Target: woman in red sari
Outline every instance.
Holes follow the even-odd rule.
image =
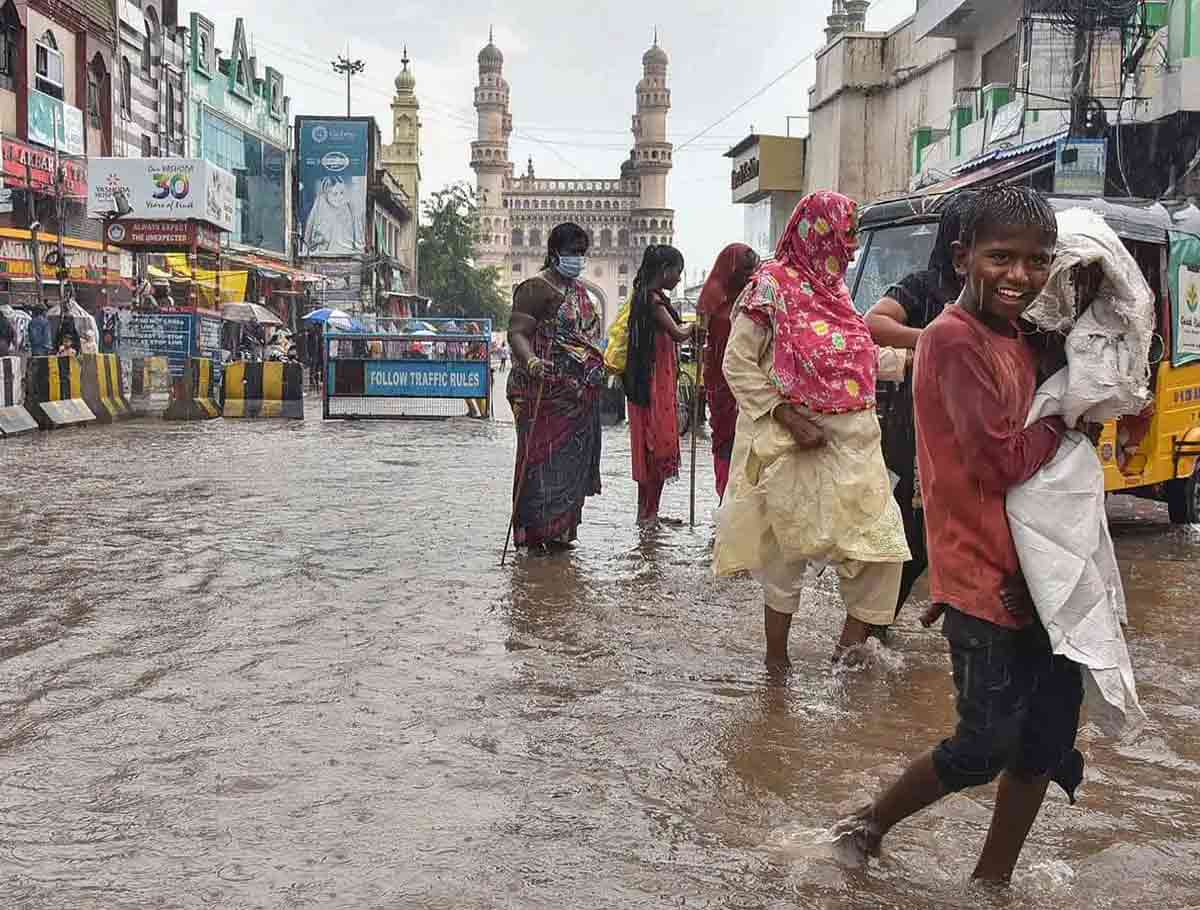
[[[679,284],[685,263],[680,252],[671,246],[653,245],[647,248],[635,280],[629,320],[629,349],[623,384],[628,398],[633,477],[639,488],[638,522],[645,527],[657,523],[660,499],[666,481],[677,476],[680,464],[677,382],[678,354],[676,345],[693,337],[694,327],[685,325],[670,303],[668,293]]]
[[[706,390],[717,494],[722,500],[728,479],[738,413],[737,402],[723,374],[723,362],[731,328],[731,315],[733,304],[749,281],[759,263],[759,255],[747,244],[735,243],[726,247],[719,255],[700,295],[698,309],[707,319],[708,337],[703,359],[703,384]]]

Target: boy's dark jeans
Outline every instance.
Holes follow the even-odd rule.
[[[934,762],[941,782],[949,793],[992,782],[1004,769],[1026,780],[1048,774],[1064,789],[1073,804],[1075,790],[1082,781],[1083,757],[1075,748],[1083,693],[1080,665],[1052,653],[1047,633],[1039,620],[1020,630],[1007,629],[947,607],[942,631],[950,646],[959,720],[954,736],[942,742],[934,751]]]

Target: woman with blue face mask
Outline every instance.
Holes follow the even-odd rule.
[[[549,237],[547,260],[541,273],[516,287],[508,338],[514,361],[506,389],[517,426],[518,442],[514,494],[519,493],[514,512],[513,538],[518,547],[551,549],[569,546],[576,538],[585,498],[600,494],[600,462],[601,446],[600,395],[606,381],[603,356],[596,344],[600,328],[600,318],[582,281],[590,238],[578,224],[563,223],[554,228]]]

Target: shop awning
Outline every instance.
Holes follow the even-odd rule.
[[[1065,132],[1020,145],[993,150],[963,163],[953,170],[953,176],[934,184],[920,188],[919,193],[923,195],[937,195],[961,189],[1017,179],[1028,175],[1052,163],[1058,140]]]
[[[303,283],[319,283],[325,280],[323,276],[303,270],[279,260],[247,253],[235,253],[226,255],[227,261],[235,265],[244,267],[256,271],[260,276],[272,279],[283,279]]]

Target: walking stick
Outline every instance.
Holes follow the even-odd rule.
[[[530,451],[530,443],[535,431],[543,395],[545,380],[544,371],[539,383],[532,418],[526,440],[524,456],[520,465],[506,537],[500,567],[505,566],[508,549],[514,530],[521,494],[523,490]]]
[[[696,523],[695,508],[696,480],[696,464],[698,429],[700,414],[700,402],[703,391],[703,363],[704,315],[698,313],[697,318],[698,331],[693,342],[693,348],[696,359],[697,370],[693,393],[691,431],[690,498],[690,527],[694,528]]]

